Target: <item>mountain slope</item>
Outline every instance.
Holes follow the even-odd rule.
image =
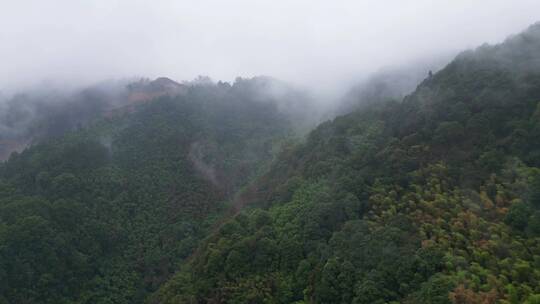
[[[153,296],[152,303],[537,303],[540,297],[540,71],[540,25],[536,25],[496,46],[485,46],[461,54],[442,70],[421,83],[415,91],[401,102],[371,104],[359,111],[322,124],[309,135],[306,143],[285,150],[275,162],[269,172],[258,180],[254,207],[232,219],[204,244],[196,257],[187,264]]]
[[[191,254],[198,241],[208,233],[219,218],[228,215],[228,202],[236,191],[256,176],[273,157],[274,151],[293,132],[290,115],[279,110],[275,96],[259,89],[262,79],[245,80],[232,85],[208,83],[183,85],[181,94],[159,94],[159,99],[152,99],[122,108],[82,128],[32,146],[19,153],[13,153],[7,162],[0,164],[0,286],[0,303],[140,303],[175,271],[181,261]]]

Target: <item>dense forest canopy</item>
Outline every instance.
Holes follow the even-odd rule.
[[[31,119],[39,104],[31,98],[16,96],[1,117],[0,140],[20,140],[27,149],[13,153],[0,166],[0,303],[429,303],[540,303],[540,24],[497,45],[486,45],[460,54],[440,71],[428,74],[412,93],[400,99],[401,91],[353,90],[361,103],[356,110],[320,124],[299,141],[298,136],[318,119],[318,112],[309,108],[309,97],[274,79],[263,77],[216,83],[204,77],[188,83],[178,83],[166,78],[133,82],[119,93],[83,93],[66,109],[61,107],[40,119]]]

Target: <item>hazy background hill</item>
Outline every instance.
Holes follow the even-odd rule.
[[[281,107],[281,103],[304,103],[307,98],[281,85],[274,89],[273,80],[267,78],[239,79],[232,85],[200,79],[190,83],[179,84],[167,79],[161,78],[154,81],[143,80],[131,84],[117,94],[91,94],[84,91],[60,100],[22,99],[26,104],[16,103],[33,111],[19,113],[26,119],[11,119],[15,124],[7,126],[24,132],[12,135],[14,140],[32,141],[31,145],[20,153],[14,152],[0,167],[0,270],[0,301],[8,303],[28,302],[33,303],[97,303],[101,302],[128,303],[140,302],[169,277],[209,231],[230,213],[228,202],[232,200],[235,192],[259,174],[272,159],[282,143],[297,136],[293,127],[303,118]],[[18,114],[16,108],[11,108],[6,117]]]

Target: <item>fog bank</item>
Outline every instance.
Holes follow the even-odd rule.
[[[385,67],[400,65],[429,56],[436,56],[477,46],[485,42],[494,43],[503,40],[507,35],[521,31],[539,18],[540,2],[530,0],[514,1],[492,0],[467,1],[463,0],[451,1],[319,1],[315,0],[277,1],[264,0],[260,1],[236,0],[229,1],[117,0],[74,1],[70,0],[25,0],[15,1],[1,0],[0,21],[0,90],[6,92],[49,81],[66,85],[86,84],[104,79],[142,76],[151,78],[166,76],[176,80],[192,79],[199,75],[207,75],[217,80],[231,81],[237,76],[250,77],[258,75],[268,75],[303,86],[328,95],[339,92],[366,75]]]

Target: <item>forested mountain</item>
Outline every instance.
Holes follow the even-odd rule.
[[[270,78],[237,79],[232,85],[203,78],[180,84],[166,78],[134,82],[118,93],[80,95],[68,110],[58,104],[58,114],[34,120],[35,107],[34,99],[18,96],[23,102],[10,103],[0,119],[0,139],[26,139],[32,144],[0,164],[0,303],[443,303],[540,303],[540,24],[499,44],[461,53],[444,68],[423,80],[413,92],[401,100],[387,100],[374,95],[360,109],[319,125],[300,141],[291,139],[317,119],[304,94]],[[77,120],[69,120],[73,113],[82,113]]]
[[[424,80],[415,91],[401,102],[389,101],[369,104],[360,110],[324,123],[310,133],[305,143],[284,150],[266,174],[257,180],[251,207],[223,225],[220,230],[204,241],[201,248],[151,299],[153,303],[540,303],[540,24],[534,26],[496,46],[486,45],[459,55],[442,70]]]
[[[234,84],[199,81],[180,85],[164,79],[134,83],[129,89],[137,93],[135,100],[121,101],[128,105],[103,113],[97,121],[91,122],[84,128],[76,128],[63,136],[52,137],[11,156],[5,163],[0,164],[0,303],[140,303],[178,268],[183,259],[191,253],[200,239],[229,215],[235,192],[255,176],[272,159],[280,144],[292,136],[291,114],[281,111],[275,93],[265,89],[273,85],[271,78],[237,79]],[[298,93],[283,91],[297,97],[296,102],[302,102]],[[167,85],[172,91],[162,91],[161,84]]]

